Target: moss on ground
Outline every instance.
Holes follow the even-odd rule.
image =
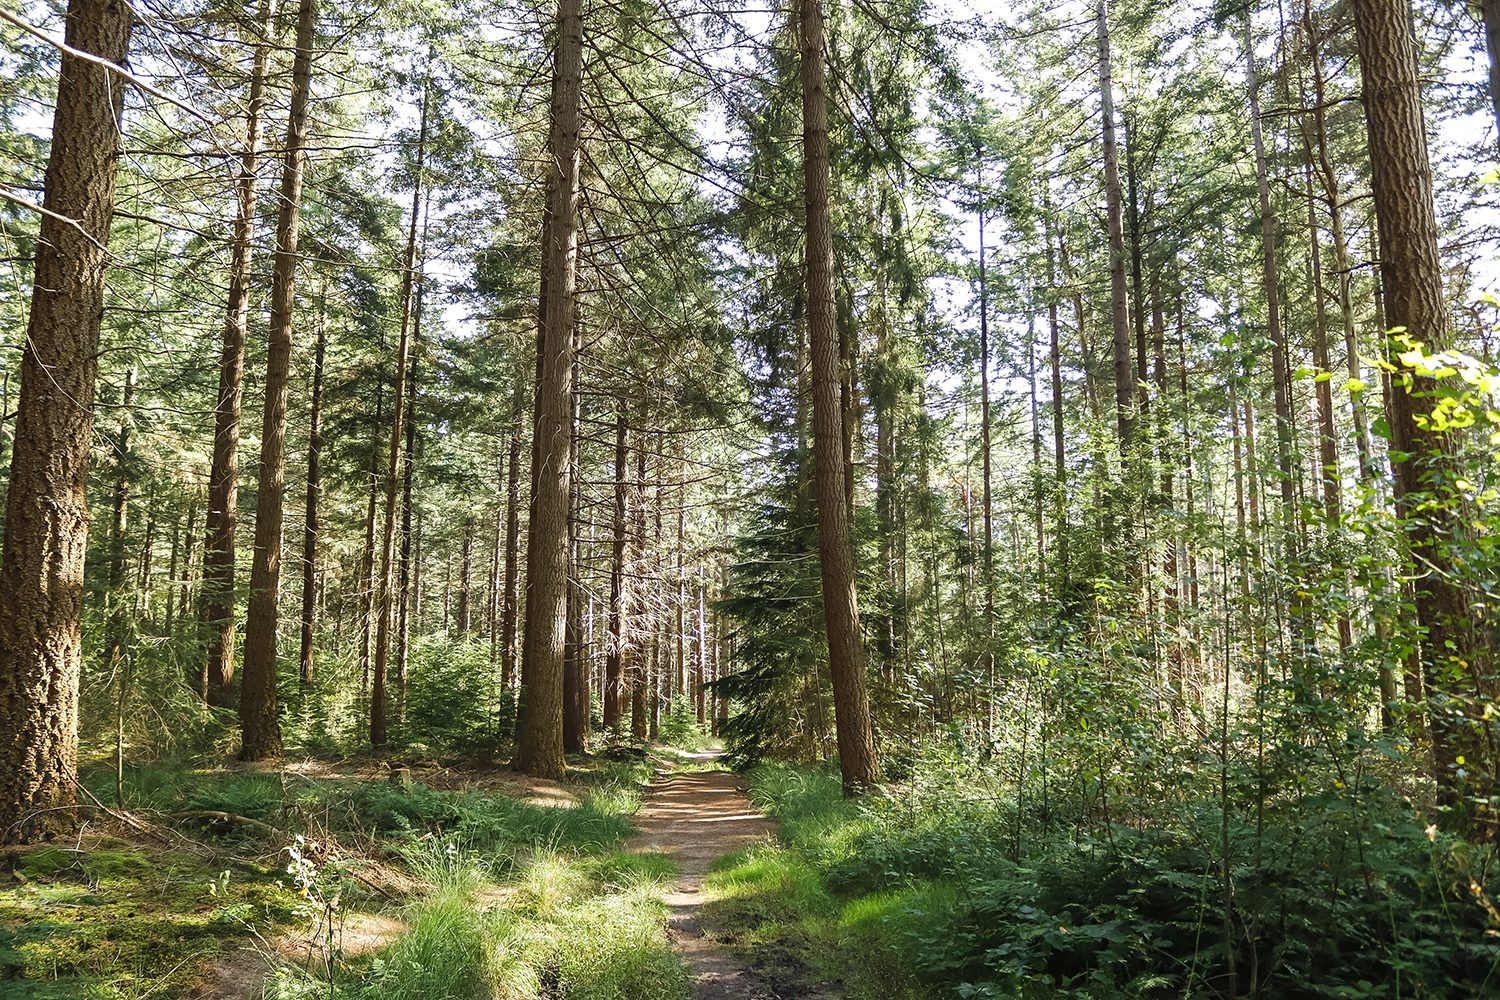
[[[206,961],[254,929],[262,933],[291,919],[297,896],[280,884],[276,873],[241,863],[218,868],[191,854],[152,850],[113,838],[85,838],[77,848],[49,846],[12,857],[11,871],[0,875],[0,992],[10,1000],[106,1000],[147,995],[172,996],[183,992],[199,977]]]

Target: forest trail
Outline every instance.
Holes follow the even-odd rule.
[[[713,862],[724,855],[766,842],[776,831],[775,823],[756,809],[743,794],[737,776],[727,771],[663,772],[651,785],[635,823],[641,832],[629,843],[633,851],[663,853],[678,866],[678,878],[664,895],[668,910],[668,934],[689,971],[695,1000],[821,1000],[827,995],[801,984],[767,980],[706,932],[699,913],[706,900],[702,886]],[[708,762],[720,756],[714,751],[686,755],[695,762]]]

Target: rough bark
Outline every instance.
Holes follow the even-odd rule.
[[[272,23],[277,0],[260,0],[257,13],[258,31],[248,88],[245,144],[241,150],[227,308],[220,355],[220,378],[215,410],[215,427],[209,480],[200,618],[207,632],[207,643],[197,683],[199,697],[214,706],[229,707],[233,699],[232,686],[235,668],[234,553],[237,518],[238,455],[243,391],[244,356],[257,199],[259,146]]]
[[[533,432],[532,500],[528,522],[527,587],[517,740],[516,768],[536,776],[559,777],[565,772],[562,741],[562,663],[565,638],[568,545],[569,447],[571,417],[573,336],[577,269],[577,217],[579,193],[579,116],[583,55],[583,20],[581,0],[558,0],[548,164],[548,206],[544,237],[546,292],[541,303]]]
[[[1431,168],[1428,158],[1416,53],[1410,30],[1410,5],[1402,0],[1355,0],[1354,12],[1371,163],[1386,324],[1435,352],[1447,341],[1448,317],[1444,301]],[[1474,806],[1471,796],[1494,794],[1492,764],[1484,752],[1487,723],[1479,717],[1486,700],[1493,697],[1494,683],[1468,651],[1465,598],[1450,578],[1443,543],[1461,528],[1442,496],[1405,524],[1414,563],[1414,603],[1422,630],[1421,653],[1433,747],[1433,766],[1441,803],[1454,807],[1454,816],[1466,823]],[[1433,380],[1400,372],[1391,379],[1390,407],[1396,486],[1405,510],[1448,475],[1450,441],[1431,426]]]
[[[300,0],[288,128],[285,144],[275,250],[256,523],[240,702],[241,758],[250,761],[278,756],[282,748],[277,715],[276,664],[284,510],[286,429],[300,213],[308,128],[312,61],[317,15],[316,0]]]
[[[85,494],[110,222],[113,209],[123,83],[110,69],[65,53],[62,59],[43,201],[47,213],[40,222],[13,443],[0,574],[0,844],[64,836],[76,827],[74,780],[76,774],[79,676],[81,667],[80,615],[89,514]],[[126,57],[133,15],[124,0],[69,0],[64,38],[70,47],[120,65]]]
[[[835,317],[832,237],[829,203],[830,176],[823,10],[820,0],[799,0],[800,73],[802,89],[808,328],[811,353],[815,475],[824,615],[835,704],[835,718],[842,779],[846,794],[853,794],[875,783],[878,769],[866,688],[853,556],[842,466],[843,415],[840,405],[840,359]]]

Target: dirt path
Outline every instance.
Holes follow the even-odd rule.
[[[670,773],[651,784],[643,808],[634,820],[641,832],[630,844],[632,850],[660,852],[675,860],[680,876],[666,894],[669,935],[692,976],[694,1000],[819,1000],[822,994],[776,981],[775,986],[744,965],[733,953],[706,934],[698,913],[705,900],[701,885],[714,859],[764,842],[775,833],[774,823],[755,809],[742,793],[736,776],[726,771]],[[715,753],[691,755],[698,760],[713,760]]]

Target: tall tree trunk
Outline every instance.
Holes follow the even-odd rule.
[[[115,445],[116,478],[112,495],[112,517],[109,537],[108,570],[104,600],[108,613],[106,626],[107,636],[102,663],[105,669],[113,671],[118,668],[124,653],[125,634],[128,627],[128,606],[124,599],[126,554],[125,536],[128,523],[129,497],[129,464],[131,419],[130,415],[138,374],[136,368],[130,368],[126,374],[121,391],[121,422]]]
[[[289,117],[280,194],[273,281],[255,537],[240,705],[242,740],[240,758],[251,761],[277,756],[282,749],[277,711],[277,642],[284,506],[286,429],[300,213],[308,128],[312,57],[317,17],[316,0],[300,0]]]
[[[314,634],[317,618],[317,543],[319,531],[319,501],[321,496],[320,461],[322,446],[321,413],[327,333],[325,308],[321,298],[315,351],[307,464],[307,478],[302,569],[302,614],[301,645],[299,657],[301,685],[310,686],[314,683]]]
[[[456,605],[455,619],[456,629],[461,639],[467,639],[472,627],[473,546],[474,538],[474,520],[472,516],[464,518],[460,563],[460,574]]]
[[[1061,354],[1058,306],[1057,263],[1053,248],[1050,190],[1044,190],[1045,199],[1043,214],[1047,252],[1049,355],[1054,463],[1053,515],[1057,557],[1058,581],[1056,592],[1059,598],[1065,600],[1069,589],[1069,536],[1067,520],[1067,483],[1065,445],[1065,417],[1061,368]]]
[[[401,518],[397,595],[396,676],[398,721],[405,723],[406,715],[411,633],[416,604],[415,540],[413,536],[413,494],[417,455],[417,429],[416,410],[420,386],[421,331],[425,290],[425,283],[419,281],[416,289],[409,384],[405,422],[405,446],[402,457]],[[426,246],[427,226],[431,190],[424,195],[422,245]]]
[[[577,216],[579,193],[579,111],[582,79],[583,21],[581,0],[558,0],[556,44],[548,158],[548,207],[544,227],[546,291],[540,310],[538,377],[533,423],[532,501],[528,523],[527,586],[516,768],[534,776],[559,777],[565,772],[562,739],[562,661],[565,636],[568,544],[569,448],[572,400],[572,364],[577,266]]]
[[[1102,136],[1111,270],[1111,311],[1117,427],[1122,453],[1130,443],[1134,428],[1133,402],[1135,391],[1130,352],[1130,323],[1125,271],[1125,254],[1121,189],[1116,139],[1109,21],[1107,0],[1098,0],[1096,7],[1096,32],[1099,62],[1099,84],[1102,120]]]
[[[1443,348],[1449,319],[1444,302],[1431,169],[1427,151],[1417,59],[1410,26],[1411,8],[1404,0],[1355,0],[1354,10],[1371,164],[1386,323],[1432,352]],[[1414,563],[1415,608],[1422,629],[1421,650],[1433,744],[1433,767],[1441,802],[1463,823],[1470,818],[1473,796],[1493,795],[1493,760],[1486,755],[1488,721],[1479,718],[1485,701],[1493,697],[1493,679],[1478,674],[1480,666],[1470,654],[1466,602],[1448,574],[1443,541],[1463,532],[1445,497],[1439,497],[1405,525]],[[1434,380],[1400,370],[1392,377],[1390,402],[1393,455],[1400,506],[1409,511],[1415,495],[1436,487],[1450,475],[1448,435],[1432,426]]]
[[[501,632],[501,687],[504,692],[513,691],[517,680],[517,653],[516,640],[518,628],[519,596],[519,542],[521,441],[524,406],[524,381],[518,368],[516,375],[511,415],[508,456],[504,572]]]
[[[417,305],[417,289],[421,281],[418,236],[422,207],[427,136],[429,120],[431,83],[430,75],[424,87],[419,119],[412,198],[403,273],[401,324],[396,356],[392,414],[385,473],[375,633],[370,712],[370,742],[373,747],[383,747],[388,740],[386,694],[395,594],[395,532],[402,456],[407,415],[408,378]]]
[[[610,599],[602,719],[605,729],[613,729],[619,725],[625,681],[625,668],[629,638],[629,583],[626,576],[625,558],[627,545],[628,481],[627,477],[628,443],[625,409],[622,405],[617,412],[614,466],[614,500],[610,572]]]
[[[835,705],[835,719],[844,793],[853,794],[875,782],[878,769],[866,688],[853,556],[842,465],[839,353],[835,316],[832,241],[829,196],[830,182],[824,28],[821,0],[799,0],[799,32],[802,92],[808,324],[812,361],[814,447],[823,601]]]
[[[987,258],[985,242],[985,218],[982,209],[979,215],[980,341],[980,371],[981,377],[980,424],[982,492],[981,505],[983,528],[981,551],[984,576],[984,628],[987,639],[984,657],[985,667],[985,708],[983,716],[985,738],[987,742],[993,737],[994,717],[995,663],[994,639],[996,619],[995,597],[992,480],[992,427],[989,364],[991,355],[988,322]]]
[[[573,365],[569,452],[570,480],[567,532],[568,536],[568,567],[565,644],[563,667],[563,746],[565,753],[583,753],[588,716],[587,681],[583,659],[582,604],[579,580],[579,515],[581,502],[579,469],[581,465],[581,398],[577,390],[580,362],[579,330],[576,322],[573,329]]]
[[[375,569],[374,554],[377,507],[380,492],[379,465],[384,417],[384,382],[381,378],[377,384],[374,433],[371,443],[365,518],[365,533],[359,572],[359,599],[360,659],[361,675],[360,698],[361,708],[365,705],[369,690],[370,670],[373,648],[374,573]]]
[[[1245,8],[1243,24],[1243,43],[1249,104],[1249,121],[1254,154],[1261,227],[1263,282],[1273,374],[1274,403],[1276,416],[1278,476],[1282,501],[1282,513],[1287,544],[1292,544],[1296,510],[1296,484],[1293,470],[1292,447],[1292,421],[1287,348],[1280,310],[1281,291],[1276,258],[1277,219],[1270,195],[1270,182],[1260,110],[1259,79],[1255,61],[1250,10]]]
[[[185,551],[183,557],[184,572],[180,584],[178,596],[178,619],[185,619],[190,611],[193,577],[192,568],[194,560],[194,544],[198,507],[197,491],[193,491],[189,504],[187,525],[184,534]]]
[[[1484,26],[1488,59],[1488,86],[1492,112],[1497,130],[1497,141],[1500,141],[1500,0],[1480,0],[1481,15]]]
[[[79,678],[81,666],[80,615],[88,524],[86,486],[110,221],[113,209],[124,82],[112,70],[65,52],[61,65],[40,224],[8,486],[3,554],[0,564],[0,843],[15,843],[66,835],[76,827],[75,796]],[[119,0],[69,0],[64,38],[69,47],[119,65],[126,59],[132,19],[130,7]]]
[[[645,643],[651,628],[651,618],[647,602],[647,589],[645,581],[646,537],[646,487],[648,438],[644,431],[639,431],[636,453],[635,503],[628,571],[636,582],[632,590],[632,619],[634,630],[624,673],[629,690],[632,735],[639,740],[647,737],[646,711],[646,672]]]
[[[206,525],[200,617],[209,637],[197,685],[200,698],[217,707],[229,707],[232,702],[235,631],[235,541],[237,514],[238,456],[243,389],[244,359],[256,209],[260,131],[265,102],[265,84],[276,0],[260,0],[257,12],[257,37],[248,90],[245,144],[241,151],[226,321],[223,333]]]

